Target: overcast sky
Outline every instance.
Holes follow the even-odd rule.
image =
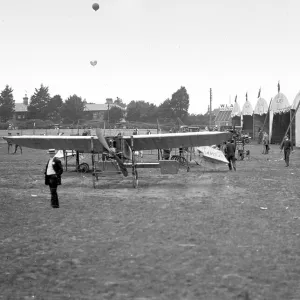
[[[6,83],[13,88],[16,102],[21,102],[26,90],[29,98],[41,84],[48,86],[51,95],[60,94],[64,100],[71,95],[76,94],[89,102],[104,103],[106,98],[121,97],[126,104],[133,100],[144,100],[158,105],[168,98],[181,86],[185,86],[190,96],[190,113],[205,113],[209,104],[209,88],[213,89],[213,108],[217,108],[219,104],[233,102],[237,93],[240,106],[244,104],[246,91],[251,104],[255,105],[260,85],[262,89],[261,96],[268,101],[276,95],[278,79],[282,90],[291,104],[300,89],[300,20],[299,16],[300,0],[206,0],[99,0],[100,9],[96,12],[91,7],[95,1],[83,0],[0,0],[0,36],[1,40],[0,71],[0,90],[4,90]],[[90,63],[93,59],[98,61],[94,68]]]

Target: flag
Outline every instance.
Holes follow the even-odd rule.
[[[247,92],[245,96],[246,96],[246,101],[248,101],[248,99]]]
[[[278,80],[278,94],[280,91],[280,82]]]
[[[236,94],[235,101],[236,103],[237,101],[237,96]]]
[[[261,89],[260,87],[258,94],[258,98],[260,98]]]

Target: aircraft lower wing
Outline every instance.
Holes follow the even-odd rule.
[[[162,134],[138,135],[118,137],[113,137],[117,141],[121,139],[123,153],[130,152],[127,148],[131,147],[131,142],[133,139],[133,147],[135,151],[145,150],[162,149],[185,147],[207,146],[215,144],[219,144],[231,138],[232,134],[227,132],[192,132],[190,133],[178,133]],[[7,141],[25,147],[37,149],[44,149],[44,150],[52,148],[62,150],[67,150],[71,149],[82,152],[90,153],[93,147],[94,152],[102,153],[104,149],[103,145],[96,136],[49,136],[27,135],[21,136],[12,136],[2,137]]]

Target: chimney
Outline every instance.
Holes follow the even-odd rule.
[[[28,106],[28,98],[26,93],[24,98],[23,96],[23,103],[24,105]]]

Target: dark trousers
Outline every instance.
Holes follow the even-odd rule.
[[[286,163],[287,166],[289,166],[289,161],[290,153],[290,149],[286,149],[288,150],[284,150],[284,159]]]
[[[10,153],[10,148],[14,147],[13,146],[13,144],[8,144],[8,153]]]
[[[51,175],[49,179],[49,184],[51,195],[51,206],[53,207],[57,207],[59,206],[59,202],[57,192],[57,185],[58,187],[57,176],[55,175]]]
[[[15,147],[15,152],[13,153],[16,153],[19,146],[21,153],[22,155],[22,147],[16,144]]]
[[[235,171],[236,169],[236,159],[234,155],[229,155],[231,156],[227,156],[227,160],[230,162],[228,164],[229,170],[232,170],[232,166],[233,167]]]
[[[265,146],[265,154],[268,154],[269,149],[269,145],[267,143]]]

